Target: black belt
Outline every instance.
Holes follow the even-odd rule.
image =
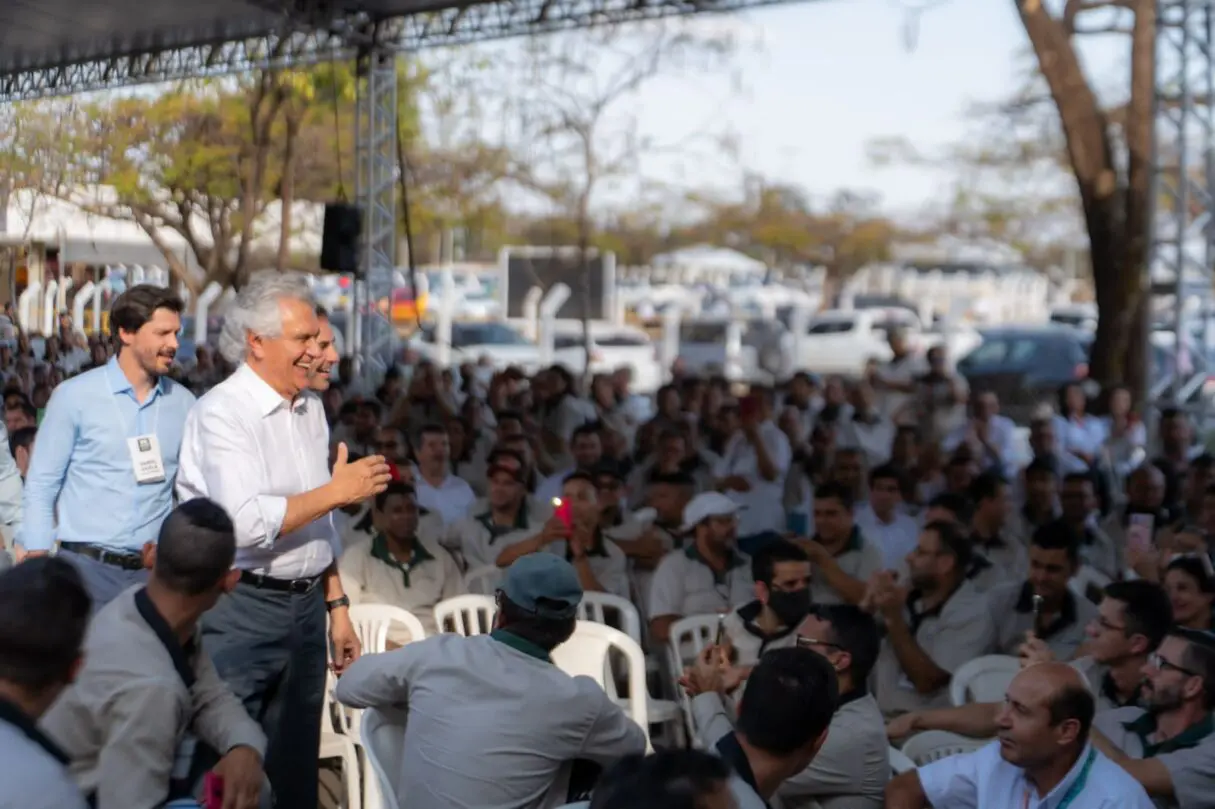
[[[60,541],[59,549],[91,558],[104,564],[130,571],[142,570],[145,568],[142,553],[116,552],[91,544],[78,542],[66,542]]]
[[[312,591],[321,581],[321,576],[295,579],[283,579],[270,577],[263,574],[241,569],[240,582],[261,589],[298,594],[306,594]]]

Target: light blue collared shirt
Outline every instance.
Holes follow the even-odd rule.
[[[173,507],[173,490],[186,417],[196,398],[188,389],[162,376],[144,404],[136,402],[133,387],[113,357],[105,366],[90,370],[59,385],[51,396],[42,421],[25,483],[23,521],[17,537],[27,551],[49,551],[56,540],[87,543],[122,552],[138,552],[146,542],[155,542],[161,525]],[[154,432],[158,437],[166,478],[160,483],[137,484],[127,439]]]
[[[1023,769],[1005,760],[1001,754],[1000,742],[995,741],[973,752],[950,756],[919,768],[917,772],[927,800],[937,809],[1056,809],[1066,802],[1066,809],[1155,809],[1153,804],[1140,784],[1123,769],[1087,744],[1073,767],[1046,796],[1040,796],[1028,782]],[[1085,762],[1093,751],[1096,755],[1085,773]],[[1071,793],[1071,800],[1064,801]]]

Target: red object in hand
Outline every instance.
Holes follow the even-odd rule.
[[[204,797],[203,809],[222,809],[223,805],[224,786],[224,782],[223,778],[214,772],[207,772],[204,779],[203,799]]]
[[[390,473],[390,477],[393,482],[400,482],[402,479],[399,468],[395,464],[390,461],[386,461]]]
[[[572,529],[572,523],[573,521],[571,504],[560,498],[553,498],[554,516],[568,529]]]

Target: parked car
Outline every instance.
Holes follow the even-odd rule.
[[[895,329],[903,329],[914,352],[921,353],[934,345],[945,343],[951,361],[973,349],[980,341],[978,334],[970,329],[955,329],[947,333],[925,330],[916,312],[900,307],[824,311],[812,318],[801,341],[800,356],[794,358],[794,367],[822,374],[837,374],[853,377],[860,376],[869,360],[884,362],[893,357],[889,344],[889,333]]]
[[[759,319],[752,320],[720,317],[685,319],[680,325],[679,356],[689,373],[704,375],[719,374],[732,382],[771,384],[786,374],[789,357],[789,333],[778,321]]]
[[[1088,350],[1093,337],[1086,332],[1065,326],[1017,327],[1010,326],[981,330],[982,343],[958,361],[956,370],[966,378],[972,390],[991,390],[999,397],[1001,412],[1018,423],[1026,424],[1043,403],[1055,404],[1058,389],[1066,382],[1088,379]]]
[[[632,390],[642,394],[654,394],[665,380],[665,373],[657,355],[657,348],[644,330],[630,326],[619,326],[608,322],[594,321],[590,324],[591,332],[591,373],[611,373],[622,367],[631,368],[633,375]],[[586,364],[585,337],[582,323],[578,321],[557,321],[555,325],[554,346],[554,362],[564,366],[577,376],[583,375]]]
[[[534,343],[504,323],[489,321],[485,322],[457,322],[452,324],[450,362],[452,368],[466,362],[476,363],[483,357],[488,357],[492,366],[497,369],[515,366],[530,374],[536,372],[540,366],[539,348]],[[425,359],[438,362],[438,347],[435,343],[435,327],[433,323],[425,323],[409,342],[409,347]]]

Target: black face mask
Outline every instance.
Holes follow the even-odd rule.
[[[807,588],[793,591],[783,591],[773,590],[769,591],[768,605],[784,627],[789,628],[797,626],[809,613],[811,609],[812,601],[810,590]]]

